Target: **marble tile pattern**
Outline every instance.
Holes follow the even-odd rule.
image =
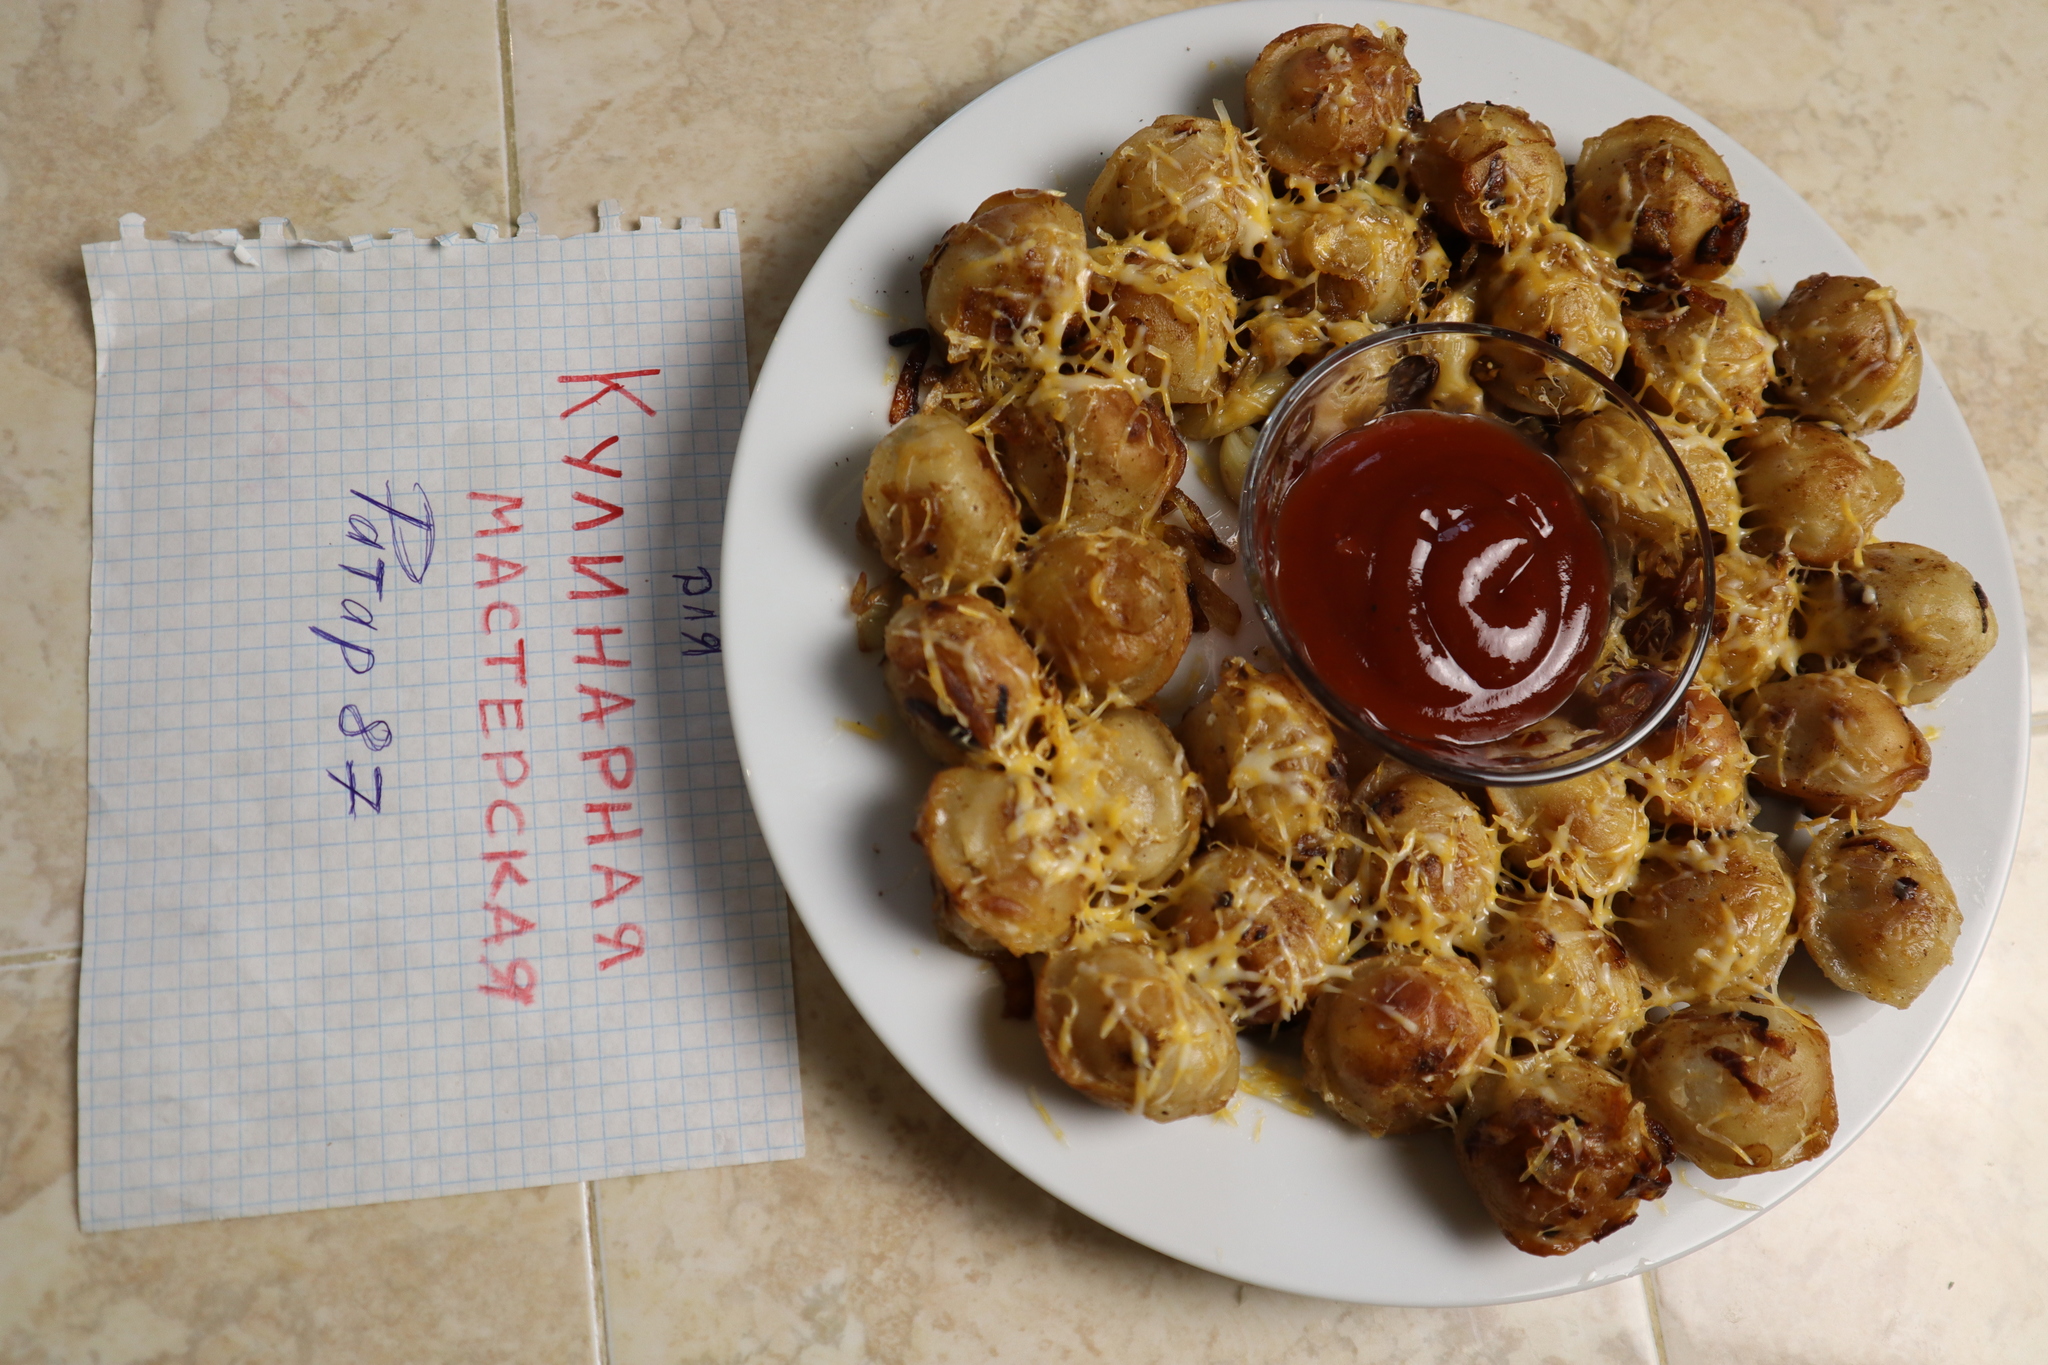
[[[72,1164],[76,959],[0,968],[0,1363],[304,1361],[356,1365],[421,1360],[555,1365],[598,1358],[586,1190],[578,1185],[87,1236],[79,1230]]]
[[[743,210],[750,342],[757,365],[794,290],[840,219],[904,149],[980,91],[1072,41],[1178,7],[1163,0],[475,0],[257,4],[246,0],[27,0],[0,13],[0,558],[13,588],[0,603],[0,1362],[250,1360],[740,1362],[1437,1360],[1810,1363],[2037,1360],[2048,1354],[2048,1304],[2034,1268],[2048,1263],[2048,1185],[2028,1155],[2034,1120],[2048,1121],[2048,1036],[2032,999],[2048,963],[2048,741],[2038,742],[2021,859],[1992,947],[1954,1023],[1897,1103],[1822,1179],[1740,1233],[1646,1279],[1542,1304],[1444,1313],[1360,1308],[1244,1288],[1156,1256],[1044,1197],[955,1126],[880,1048],[799,934],[798,985],[811,1155],[802,1162],[84,1238],[72,1186],[74,1027],[83,818],[92,346],[77,244],[110,236],[118,212],[144,212],[153,231],[235,225],[280,212],[315,237],[403,225],[439,232],[533,208],[551,232],[579,231],[606,195],[631,214]],[[2029,597],[2035,659],[2048,661],[2047,271],[2036,248],[2048,205],[2026,79],[2048,55],[2048,9],[2017,0],[1954,10],[1890,0],[1742,0],[1689,7],[1635,0],[1462,0],[1454,6],[1555,38],[1633,71],[1727,128],[1803,193],[1908,304],[1962,403],[2003,503]]]
[[[477,220],[509,222],[497,14],[493,1],[255,4],[157,0],[20,0],[0,16],[0,366],[0,556],[11,588],[0,609],[0,953],[77,943],[83,874],[85,679],[90,541],[90,445],[95,359],[80,244],[114,238],[120,213],[141,212],[153,233],[234,226],[252,235],[259,216],[287,214],[304,236],[331,237],[398,226],[445,231]]]

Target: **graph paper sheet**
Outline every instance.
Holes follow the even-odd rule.
[[[736,217],[622,231],[608,201],[597,233],[561,239],[521,232],[301,243],[275,218],[248,242],[231,230],[152,240],[130,214],[118,240],[84,248],[99,350],[94,486],[89,847],[80,1036],[80,1207],[87,1230],[367,1203],[801,1155],[803,1137],[782,895],[750,814],[730,733],[718,647],[722,498],[746,396]]]

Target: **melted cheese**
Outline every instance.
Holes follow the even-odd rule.
[[[1304,1116],[1313,1115],[1315,1108],[1311,1093],[1301,1078],[1263,1061],[1256,1061],[1240,1066],[1239,1087],[1242,1092],[1274,1103],[1288,1112]]]

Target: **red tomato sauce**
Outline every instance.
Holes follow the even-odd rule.
[[[1603,651],[1611,578],[1602,536],[1560,466],[1510,427],[1486,417],[1414,410],[1389,414],[1335,438],[1316,453],[1279,508],[1271,573],[1275,603],[1317,676],[1391,734],[1467,744],[1499,739],[1558,710]]]

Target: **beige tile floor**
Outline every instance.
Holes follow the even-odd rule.
[[[1898,1102],[1820,1181],[1739,1234],[1649,1278],[1539,1305],[1437,1312],[1357,1308],[1248,1289],[1163,1259],[1075,1215],[1016,1176],[955,1126],[881,1049],[798,933],[797,974],[811,1155],[802,1162],[83,1238],[72,1197],[72,1065],[84,808],[84,693],[92,348],[77,248],[132,208],[159,230],[234,225],[285,212],[309,235],[506,220],[529,207],[554,231],[578,230],[604,195],[638,214],[743,210],[750,342],[757,362],[810,262],[866,187],[927,130],[986,86],[1076,39],[1178,6],[1159,0],[687,0],[444,0],[443,4],[21,0],[0,17],[0,565],[14,588],[0,602],[0,1361],[329,1361],[880,1362],[966,1360],[1837,1362],[2048,1359],[2048,1176],[2028,1158],[2033,1121],[2048,1119],[2048,1030],[2033,993],[2048,964],[2048,795],[2030,802],[2020,861],[1991,949],[1954,1023]],[[1636,72],[1727,128],[1798,188],[1907,299],[1966,411],[2003,503],[2030,597],[2035,660],[2048,661],[2047,269],[2035,251],[2048,210],[2029,79],[2048,55],[2048,10],[2024,0],[1948,9],[1896,0],[1747,0],[1689,7],[1638,0],[1490,0],[1456,6],[1557,38]]]

